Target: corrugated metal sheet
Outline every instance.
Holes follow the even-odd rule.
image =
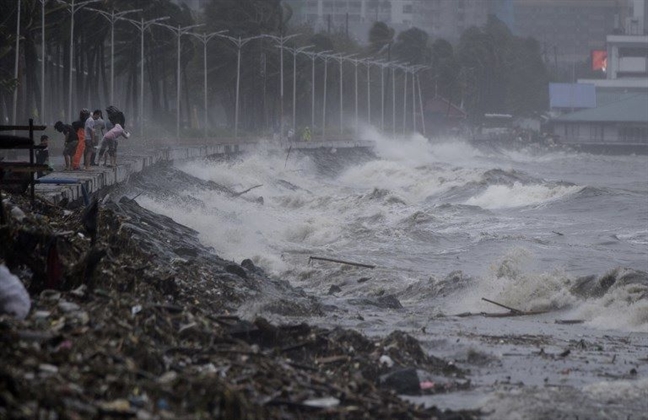
[[[558,108],[580,109],[587,108],[594,108],[597,106],[595,85],[591,84],[577,83],[573,84],[561,83],[550,83],[549,87],[550,105],[551,109]]]

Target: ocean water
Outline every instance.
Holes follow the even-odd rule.
[[[399,328],[416,337],[427,351],[470,370],[471,390],[413,398],[414,402],[454,409],[479,408],[495,419],[595,418],[648,418],[648,156],[611,156],[555,150],[509,150],[494,146],[476,147],[458,137],[429,141],[419,136],[391,139],[368,130],[363,137],[376,141],[374,152],[341,150],[307,152],[264,150],[227,161],[204,160],[178,164],[176,168],[189,176],[179,181],[170,180],[160,191],[146,190],[136,199],[142,206],[170,217],[200,232],[200,239],[222,257],[238,262],[250,258],[269,273],[319,297],[330,310],[326,316],[306,319],[310,323],[359,329],[368,335],[383,335]],[[547,311],[538,316],[511,318],[456,317],[461,313],[506,312],[482,297],[524,311]],[[279,297],[267,296],[240,307],[242,317],[266,316],[263,303]],[[608,285],[595,293],[575,293],[575,286],[587,277]],[[365,304],[367,300],[389,295],[396,297],[404,308],[392,309]],[[309,260],[311,256],[375,265],[374,269]],[[212,182],[224,189],[206,189],[192,179]],[[583,321],[574,325],[555,324],[556,319]],[[226,190],[245,193],[234,199]],[[331,286],[339,286],[338,292],[329,293]]]
[[[325,296],[331,285],[343,286],[337,297],[350,299],[378,292],[396,295],[406,307],[417,309],[426,316],[499,309],[480,300],[484,297],[524,311],[569,310],[568,317],[585,320],[589,326],[627,331],[648,332],[648,288],[644,282],[615,285],[601,297],[579,298],[569,291],[581,276],[622,276],[629,270],[648,272],[648,158],[644,156],[612,156],[548,150],[542,152],[475,147],[457,137],[431,141],[419,136],[391,140],[369,131],[363,136],[377,142],[374,154],[332,150],[313,154],[261,152],[228,162],[203,161],[180,164],[177,168],[199,179],[211,181],[239,192],[256,186],[239,199],[182,185],[183,197],[201,199],[205,206],[193,206],[183,199],[170,200],[144,194],[138,198],[140,204],[199,231],[203,242],[214,247],[219,256],[239,262],[248,257],[270,273],[316,294]],[[335,264],[309,261],[310,255],[375,265],[375,270],[363,270]],[[371,277],[371,281],[356,283],[360,277]]]

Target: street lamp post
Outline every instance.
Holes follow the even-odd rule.
[[[412,74],[412,113],[413,131],[415,134],[417,130],[416,117],[416,70],[413,69]]]
[[[111,26],[111,48],[110,52],[111,54],[110,77],[110,103],[114,105],[114,27],[117,20],[130,13],[142,12],[142,9],[135,9],[117,12],[113,9],[110,13],[102,10],[91,8],[87,8],[87,10],[91,10],[99,13],[108,20]],[[47,0],[40,0],[45,1]]]
[[[297,66],[296,68],[297,60],[297,55],[304,52],[309,49],[315,47],[311,45],[299,48],[285,48],[293,54],[293,104],[292,108],[293,124],[292,123],[293,130],[296,134],[296,127],[297,129],[296,120],[296,97],[297,75]]]
[[[255,36],[247,38],[242,38],[240,37],[236,38],[224,35],[219,36],[230,41],[237,47],[237,74],[236,89],[235,112],[235,139],[238,139],[238,131],[239,109],[240,81],[241,57],[241,51],[242,47],[252,40],[262,38],[266,36],[264,35]]]
[[[358,59],[349,60],[354,64],[355,92],[355,115],[356,139],[359,135],[359,126],[358,103],[358,65],[362,62]]]
[[[280,137],[283,138],[284,134],[284,63],[283,56],[284,44],[289,40],[302,34],[290,34],[292,35],[285,36],[263,35],[266,37],[273,39],[277,44],[280,49],[280,114],[280,128],[281,132]]]
[[[368,124],[371,124],[371,66],[373,63],[368,60],[366,60],[362,63],[366,66],[367,72],[367,116]]]
[[[183,27],[179,25],[176,27],[169,25],[157,23],[157,25],[165,27],[173,32],[177,37],[177,83],[176,105],[177,109],[176,114],[177,114],[176,129],[176,139],[179,140],[180,134],[180,116],[181,82],[181,35],[189,33],[192,29],[205,25],[203,24],[196,24]]]
[[[85,6],[91,3],[98,2],[102,0],[86,0],[75,4],[75,0],[70,0],[70,4],[61,0],[58,0],[59,3],[66,5],[71,16],[70,29],[70,40],[69,79],[68,111],[68,118],[72,118],[72,112],[73,106],[72,97],[73,85],[72,81],[73,77],[72,73],[73,71],[74,47],[74,16],[76,12]]]
[[[418,74],[417,73],[416,78],[418,87],[419,103],[421,115],[422,132],[423,132],[424,137],[427,137],[425,119],[425,113],[422,95],[421,92],[420,78]]]
[[[416,73],[427,66],[421,65],[417,65],[412,67],[411,66],[412,80],[412,118],[413,132],[415,133],[417,132],[416,111],[416,82],[418,75]],[[422,112],[422,106],[421,108],[421,114]]]
[[[396,82],[396,63],[391,64],[392,78],[392,134],[395,139],[396,133],[396,86],[395,88]]]
[[[17,19],[16,40],[15,55],[14,78],[17,82],[19,73],[19,58],[20,36],[20,30],[21,8],[21,0],[18,0],[17,7]],[[17,126],[17,120],[16,122],[17,114],[18,88],[18,84],[16,83],[13,94],[13,124]]]
[[[340,136],[343,137],[344,133],[344,121],[343,98],[343,64],[345,60],[349,59],[358,54],[353,54],[345,56],[338,54],[331,57],[339,63],[339,85],[340,107]]]
[[[379,65],[381,69],[381,131],[384,131],[385,109],[385,68],[388,68],[389,64],[381,61],[377,61],[372,63],[378,65]]]
[[[328,50],[327,51],[317,52],[305,52],[305,54],[311,58],[312,62],[312,66],[311,68],[312,72],[311,95],[311,129],[314,135],[315,125],[315,66],[317,58],[321,57],[325,54],[332,52]]]
[[[328,68],[328,61],[333,57],[326,55],[321,55],[324,62],[324,83],[323,90],[324,88],[323,97],[323,109],[322,113],[323,115],[322,122],[323,120],[322,127],[322,137],[325,141],[326,137],[326,117],[327,95],[327,90]]]
[[[407,97],[408,83],[407,85],[408,76],[407,78],[408,72],[408,68],[405,66],[400,67],[403,71],[403,75],[404,79],[403,82],[404,91],[403,112],[403,134],[407,133],[406,132],[407,116]]]
[[[141,18],[139,21],[122,17],[118,18],[131,23],[140,31],[140,93],[139,108],[140,130],[140,136],[144,137],[144,122],[143,113],[144,91],[144,33],[151,25],[170,18],[167,16],[145,21]]]
[[[420,79],[420,78],[417,72],[416,78],[418,87],[419,102],[421,115],[421,117],[422,129],[424,137],[427,137],[425,120],[425,116],[424,105],[422,95]],[[424,66],[426,67],[422,67],[422,69],[430,69],[430,67]]]
[[[215,37],[221,35],[228,30],[222,30],[224,31],[213,32],[208,34],[188,33],[198,38],[203,44],[203,68],[204,78],[203,82],[204,92],[204,138],[207,139],[207,129],[208,109],[207,78],[207,45],[210,40]]]
[[[45,35],[45,5],[47,0],[40,0],[41,6],[41,96],[40,119],[41,123],[44,123],[45,119],[45,65],[46,57],[45,50],[46,52]]]

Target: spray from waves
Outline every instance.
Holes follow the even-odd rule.
[[[495,312],[494,306],[480,300],[484,297],[523,311],[560,311],[562,317],[569,319],[580,319],[590,326],[603,329],[615,329],[625,331],[648,332],[648,273],[629,269],[617,268],[599,277],[593,276],[574,279],[558,269],[551,272],[533,273],[534,255],[524,248],[514,248],[509,251],[482,276],[473,278],[460,273],[452,273],[444,279],[431,281],[426,284],[424,288],[444,296],[442,310],[449,314],[466,312],[467,307],[473,312]],[[413,293],[411,289],[405,296],[411,297],[416,295],[427,301],[435,298],[421,289],[422,285],[417,285]]]
[[[365,126],[361,136],[375,142],[375,152],[378,157],[384,160],[406,163],[414,166],[425,165],[432,163],[446,163],[454,165],[461,164],[465,165],[473,163],[475,159],[484,156],[481,152],[463,139],[455,137],[444,137],[431,142],[422,135],[417,133],[402,137],[393,137],[384,135],[374,128]]]
[[[483,192],[476,196],[470,198],[463,204],[477,206],[487,209],[497,209],[518,207],[533,206],[551,201],[558,200],[564,197],[578,193],[583,187],[578,186],[550,185],[526,185],[516,182],[512,186],[506,185],[491,185]]]
[[[447,138],[431,143],[420,134],[395,139],[386,137],[374,130],[367,129],[364,136],[376,141],[376,155],[381,159],[350,168],[340,179],[344,184],[386,189],[404,195],[407,202],[411,204],[417,203],[434,196],[440,199],[462,200],[454,203],[492,209],[534,206],[561,198],[579,192],[583,187],[568,185],[554,185],[536,179],[532,185],[530,176],[516,171],[493,170],[489,165],[483,170],[479,169],[479,158],[484,156],[480,152],[461,139]],[[484,182],[488,184],[488,189],[474,193],[475,186]],[[514,182],[519,179],[524,182]],[[461,199],[465,194],[469,196]]]

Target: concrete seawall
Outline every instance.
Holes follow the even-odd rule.
[[[73,202],[83,197],[83,187],[88,194],[92,194],[104,188],[110,187],[128,181],[129,177],[161,162],[169,162],[196,159],[212,156],[251,152],[261,149],[287,150],[291,147],[295,150],[304,149],[331,148],[373,148],[373,141],[352,141],[342,140],[337,141],[299,142],[277,144],[250,142],[231,144],[218,144],[160,148],[156,150],[125,150],[118,155],[118,166],[114,168],[99,166],[93,166],[87,171],[62,171],[56,170],[40,179],[49,181],[66,180],[61,182],[77,182],[72,184],[45,184],[41,183],[36,185],[36,194],[53,203],[59,203],[63,201]]]

